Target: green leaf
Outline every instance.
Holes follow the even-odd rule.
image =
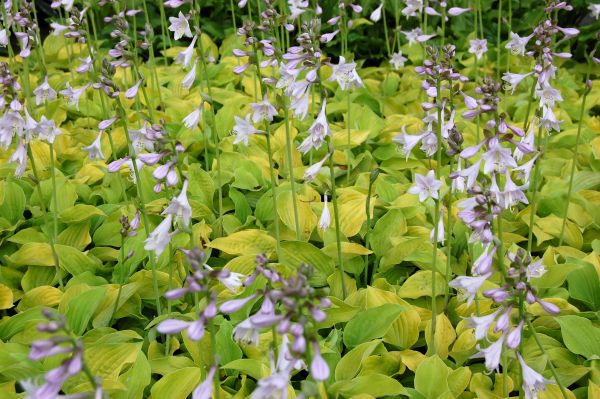
[[[68,309],[66,313],[66,317],[70,327],[73,332],[78,335],[82,335],[85,331],[90,320],[97,308],[104,298],[107,289],[103,287],[93,287],[71,299],[68,304]]]
[[[574,299],[578,300],[586,304],[589,309],[593,311],[600,310],[600,282],[596,268],[590,263],[584,265],[580,268],[569,273],[567,278],[570,296]]]
[[[165,398],[174,399],[186,399],[200,382],[202,377],[202,374],[200,368],[194,367],[188,367],[176,371],[163,377],[152,386],[151,392],[152,398],[157,399]]]
[[[583,356],[589,359],[594,356],[600,357],[600,328],[595,327],[590,320],[579,316],[571,315],[568,315],[555,318],[560,325],[563,339],[566,347],[572,352]]]
[[[365,310],[359,313],[352,319],[348,322],[344,331],[343,342],[348,347],[354,347],[360,344],[373,339],[383,337],[391,326],[394,321],[404,309],[401,305],[393,304],[386,304],[381,306]]]
[[[281,257],[280,262],[294,269],[303,263],[311,265],[316,272],[310,282],[317,286],[322,286],[326,285],[326,278],[334,272],[335,266],[332,258],[313,245],[307,242],[295,241],[285,241],[281,243]]]
[[[396,238],[400,237],[406,233],[407,229],[406,221],[403,213],[401,209],[392,209],[386,213],[383,217],[378,220],[373,229],[369,238],[371,249],[379,256],[383,256],[388,249],[392,246],[392,241]]]
[[[267,255],[275,250],[275,239],[262,230],[254,229],[249,230],[245,230],[233,233],[226,237],[221,237],[214,240],[208,244],[208,246],[233,255],[257,255],[260,253],[266,253]]]
[[[427,399],[437,399],[448,393],[450,390],[448,383],[449,368],[446,365],[437,355],[424,359],[417,368],[415,374],[415,389]]]
[[[0,181],[0,192],[2,192],[0,200],[0,215],[13,224],[17,224],[18,221],[23,219],[23,214],[26,204],[26,196],[19,184],[8,181]]]
[[[89,219],[95,216],[106,216],[102,211],[94,206],[90,205],[82,204],[78,204],[66,209],[60,213],[60,218],[62,222],[67,224],[74,223],[78,223]]]
[[[353,379],[358,373],[363,361],[371,355],[380,344],[382,340],[374,340],[369,342],[366,342],[357,346],[344,355],[337,365],[335,371],[335,380],[338,381]]]
[[[406,390],[404,388],[398,381],[388,376],[380,374],[371,374],[369,375],[361,376],[348,381],[339,381],[332,385],[330,389],[336,395],[341,395],[345,397],[353,397],[356,395],[369,395],[376,398],[386,396],[392,396],[396,397],[402,394],[406,394]]]

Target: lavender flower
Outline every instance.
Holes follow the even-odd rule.
[[[419,201],[423,202],[428,198],[439,199],[438,192],[441,186],[441,181],[435,178],[435,173],[432,169],[425,176],[420,174],[415,174],[416,185],[410,188],[408,192],[412,194],[419,194]]]

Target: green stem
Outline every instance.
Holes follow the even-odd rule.
[[[385,1],[383,1],[382,14],[383,23],[384,27],[384,32],[386,47],[388,58],[391,57],[391,52],[389,40],[388,30],[386,17],[385,8]]]
[[[573,186],[574,176],[576,168],[578,153],[578,149],[580,141],[581,131],[584,116],[586,100],[590,90],[586,89],[583,95],[579,118],[575,147],[574,147],[569,182],[565,207],[561,229],[559,237],[559,242],[558,247],[562,246],[566,224],[567,222],[568,214],[572,192]],[[586,83],[589,77],[589,68],[586,78]]]
[[[445,291],[444,300],[444,309],[446,310],[449,302],[450,290],[450,286],[448,285],[450,281],[452,272],[452,241],[453,237],[452,232],[452,190],[448,191],[447,206],[447,213],[446,244],[446,252],[447,256],[446,269],[446,274],[445,279],[447,286]],[[449,174],[451,174],[453,170],[454,164],[454,158],[451,157],[450,162],[450,169]]]
[[[560,389],[562,395],[564,399],[568,399],[569,397],[567,394],[566,390],[562,383],[561,383],[555,368],[542,343],[539,338],[535,329],[529,318],[530,317],[526,317],[526,322],[540,350],[548,359],[548,365],[550,369],[551,373]]]
[[[126,280],[124,281],[119,281],[119,286],[111,318],[108,326],[112,326],[115,319],[115,316],[118,310],[118,307],[122,291],[122,287]],[[121,234],[121,245],[119,251],[119,261],[118,266],[124,269],[124,255],[125,237]]]
[[[371,245],[369,239],[371,228],[371,211],[370,213],[371,205],[371,198],[373,184],[376,178],[376,175],[373,179],[372,174],[376,171],[373,171],[370,177],[369,182],[365,211],[367,220],[366,221],[367,230],[365,234],[365,244],[366,248],[370,250]],[[365,286],[368,286],[369,282],[372,281],[373,275],[375,273],[375,269],[373,269],[373,274],[369,275],[369,266],[368,262],[369,258],[368,252],[365,256],[364,263],[365,263],[364,276]]]
[[[347,185],[350,185],[351,161],[352,154],[351,145],[351,106],[350,89],[348,89],[347,102],[347,143],[348,147],[347,152],[347,173],[346,175],[347,179]]]
[[[294,211],[294,215],[296,238],[299,242],[302,239],[299,215],[297,204],[296,189],[296,182],[294,176],[292,145],[293,143],[291,137],[289,115],[289,111],[287,103],[287,97],[283,96],[284,105],[283,107],[285,128],[286,140],[286,149],[288,168],[292,197],[292,203]],[[263,94],[266,87],[263,87]],[[259,75],[260,77],[260,70]]]
[[[531,111],[531,107],[533,102],[535,91],[536,82],[533,82],[530,91],[528,103],[526,110],[525,120],[524,131],[527,132],[530,125],[533,121],[533,118],[530,122],[529,120],[529,116]]]
[[[340,267],[341,275],[342,299],[345,299],[347,295],[347,290],[345,280],[346,275],[345,273],[342,255],[341,240],[340,218],[338,206],[337,189],[336,191],[335,174],[333,156],[334,151],[333,146],[331,142],[328,137],[328,143],[330,151],[329,164],[332,195],[332,201],[334,213],[336,231],[336,235],[337,253]]]
[[[497,49],[496,72],[496,80],[499,81],[500,79],[500,52],[501,30],[501,23],[502,9],[503,1],[499,0],[499,7],[497,21],[497,40],[496,45]]]
[[[432,246],[432,300],[431,305],[432,309],[431,330],[431,346],[428,351],[432,354],[436,353],[435,333],[436,329],[437,317],[436,286],[437,258],[439,223],[440,215],[441,211],[440,206],[441,198],[435,201],[434,222],[434,230]],[[436,161],[436,179],[440,179],[441,175],[442,139],[442,128],[444,121],[442,117],[442,110],[443,104],[439,102],[437,112],[437,138]],[[437,88],[437,99],[441,99],[441,82],[439,79],[436,84]]]
[[[218,361],[218,354],[216,344],[216,331],[214,321],[213,319],[209,319],[207,323],[208,324],[208,328],[210,335],[210,344],[212,356],[212,363],[216,369],[214,376],[214,398],[220,399],[220,381]]]
[[[53,255],[57,276],[61,290],[63,287],[64,289],[60,272],[59,260],[55,245],[57,241],[58,237],[58,198],[56,184],[55,162],[54,149],[53,143],[49,143],[50,155],[50,168],[51,172],[52,192],[52,196],[54,204],[54,208],[52,212],[53,218],[53,232],[51,242],[51,248]]]
[[[532,191],[530,202],[530,213],[529,226],[528,239],[527,250],[531,254],[533,238],[534,220],[536,212],[536,198],[538,189],[539,167],[543,158],[545,150],[545,144],[546,140],[542,140],[542,136],[543,130],[541,124],[538,131],[538,143],[540,154],[539,159],[535,162],[533,172],[532,185],[529,187]]]
[[[144,198],[141,175],[136,161],[137,157],[131,141],[126,119],[127,114],[118,96],[116,100],[124,133],[126,138],[133,169],[136,180],[136,185],[138,197],[140,202],[139,207],[147,236],[150,234],[151,230],[145,206],[146,202]],[[151,265],[153,285],[156,306],[158,315],[162,315],[162,310],[158,285],[156,260],[154,254],[149,255],[149,261]]]

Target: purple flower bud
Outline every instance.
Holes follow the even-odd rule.
[[[297,337],[296,336],[292,345],[292,350],[297,353],[299,354],[303,354],[306,350],[306,341],[305,336],[301,335]]]
[[[204,332],[204,322],[202,318],[191,323],[187,329],[187,333],[190,340],[194,341],[198,341],[203,338]]]
[[[524,323],[523,319],[521,321],[516,328],[507,335],[507,338],[506,343],[508,348],[513,349],[517,348],[519,346],[521,339],[522,331]]]
[[[188,327],[190,323],[186,321],[174,319],[167,319],[158,324],[157,331],[162,334],[175,334],[180,332]]]
[[[220,310],[222,313],[229,314],[236,312],[240,310],[245,306],[252,300],[256,298],[256,294],[244,298],[231,300],[225,302],[220,306]]]
[[[108,166],[108,171],[112,173],[119,171],[122,165],[131,159],[128,156],[121,159],[111,162]]]
[[[310,366],[310,370],[313,377],[316,381],[323,381],[328,379],[330,374],[330,370],[328,365],[322,357],[320,352],[319,347],[317,342],[313,342],[313,358]]]
[[[546,312],[552,314],[552,315],[556,315],[560,313],[560,308],[554,304],[546,301],[540,300],[538,300],[538,302]]]

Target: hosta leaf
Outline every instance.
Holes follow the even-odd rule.
[[[23,211],[25,210],[26,202],[26,196],[19,184],[8,181],[0,181],[0,192],[2,192],[0,199],[0,215],[14,225],[23,218]]]
[[[93,287],[70,300],[68,304],[68,308],[66,315],[71,330],[76,334],[81,335],[85,330],[96,309],[103,299],[107,289],[103,287]]]
[[[363,343],[357,346],[344,355],[335,367],[335,381],[342,381],[354,378],[358,374],[363,360],[369,357],[375,350],[381,342],[381,340],[374,340],[372,341]]]
[[[404,309],[401,305],[393,304],[387,304],[374,308],[368,309],[359,313],[352,319],[348,322],[344,331],[344,344],[349,347],[354,347],[364,342],[384,336],[394,321]]]
[[[304,239],[308,239],[316,226],[318,221],[317,216],[312,210],[309,203],[305,201],[302,201],[298,195],[296,195],[296,206],[298,213],[298,217],[300,228],[300,232],[303,238]],[[278,194],[277,199],[277,213],[283,223],[292,231],[296,231],[295,218],[291,191],[285,191]]]
[[[416,369],[414,385],[415,383],[415,389],[427,399],[437,399],[447,394],[450,390],[448,383],[449,368],[444,363],[436,354],[434,356],[426,358]]]
[[[275,239],[267,234],[265,231],[254,229],[236,232],[226,237],[218,238],[209,243],[209,247],[217,249],[232,255],[256,255],[260,253],[271,254],[275,249]]]
[[[436,352],[440,358],[444,359],[448,357],[449,348],[456,338],[456,334],[454,328],[449,320],[444,313],[442,313],[437,315],[436,319],[435,342],[435,346]],[[431,345],[431,327],[432,321],[430,320],[427,325],[425,331],[425,338],[429,348]]]
[[[398,293],[399,296],[403,298],[419,298],[425,296],[432,296],[432,273],[429,271],[418,271],[409,277],[402,285]],[[436,295],[443,295],[444,292],[443,287],[445,287],[445,278],[437,272],[435,276],[436,280]]]
[[[312,279],[312,283],[318,286],[322,286],[326,284],[326,278],[334,272],[335,268],[334,262],[332,258],[321,251],[316,247],[310,243],[297,241],[286,241],[281,244],[281,256],[280,263],[285,264],[294,269],[303,263],[311,265],[315,269],[315,274]]]
[[[151,393],[153,399],[165,398],[180,399],[186,399],[198,384],[200,383],[202,375],[200,368],[194,367],[189,367],[174,372],[161,378],[152,386]]]
[[[341,381],[336,383],[331,386],[331,391],[345,397],[353,397],[359,394],[370,395],[375,398],[386,396],[397,396],[406,393],[405,388],[396,380],[383,374],[369,374],[371,375],[361,376],[348,381]]]
[[[105,216],[105,214],[99,209],[93,206],[84,204],[77,204],[73,206],[64,210],[60,213],[60,217],[61,221],[68,224],[81,222],[87,220],[92,217],[97,216]]]
[[[565,345],[570,351],[588,358],[595,356],[600,358],[600,328],[594,326],[591,321],[582,317],[573,315],[561,316],[555,319],[560,324],[563,340]]]
[[[14,299],[13,293],[11,289],[3,284],[0,284],[0,310],[9,309],[13,307],[13,303]]]

